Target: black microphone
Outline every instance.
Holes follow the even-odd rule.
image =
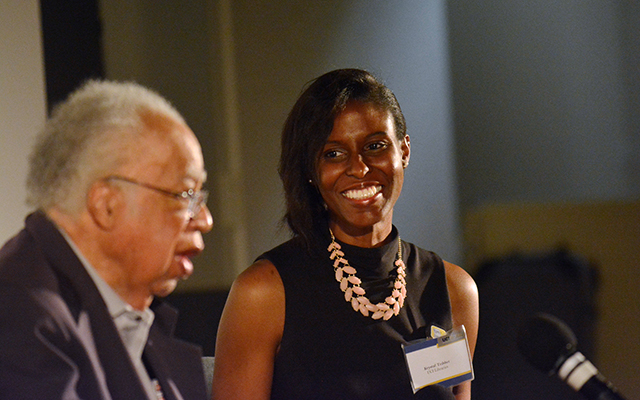
[[[625,400],[612,385],[583,354],[577,351],[577,340],[571,329],[559,319],[549,314],[539,313],[525,321],[518,333],[517,341],[520,352],[533,366],[550,375],[555,375],[589,400]]]

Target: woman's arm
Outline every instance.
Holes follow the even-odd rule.
[[[458,266],[444,261],[447,280],[447,284],[452,307],[452,315],[454,328],[464,324],[466,331],[472,357],[474,352],[477,339],[479,316],[479,308],[478,289],[473,279],[468,273]],[[466,382],[455,387],[454,392],[457,400],[471,400],[471,382]]]
[[[266,400],[270,398],[274,361],[282,336],[284,326],[285,304],[284,287],[275,266],[267,260],[260,260],[241,273],[232,286],[219,325],[216,344],[213,380],[213,399],[228,400]]]

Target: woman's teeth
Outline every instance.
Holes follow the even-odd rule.
[[[366,188],[355,190],[350,190],[343,192],[343,196],[349,199],[358,200],[362,200],[370,198],[374,196],[381,191],[382,187],[380,186],[372,186]]]

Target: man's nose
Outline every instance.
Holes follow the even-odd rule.
[[[210,210],[206,204],[202,204],[201,208],[191,220],[191,224],[195,224],[195,229],[196,229],[203,233],[207,233],[212,229],[213,225],[213,219]]]

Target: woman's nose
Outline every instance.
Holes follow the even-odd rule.
[[[361,179],[365,177],[369,170],[369,168],[361,154],[356,154],[349,158],[349,164],[347,172],[348,175],[356,177]]]

